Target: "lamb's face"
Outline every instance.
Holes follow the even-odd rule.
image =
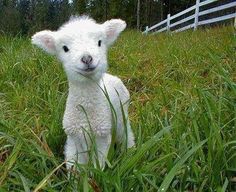
[[[75,23],[70,23],[62,27],[58,32],[56,48],[57,57],[61,60],[64,65],[65,70],[70,80],[84,80],[88,77],[95,79],[99,79],[106,70],[107,66],[107,47],[105,34],[104,30],[101,25],[94,23],[87,23],[87,21],[84,25],[78,26],[82,23],[73,22]]]
[[[64,25],[57,31],[54,32],[50,31],[42,31],[35,34],[32,38],[32,42],[46,51],[51,54],[55,54],[60,60],[63,64],[69,80],[75,82],[79,81],[79,82],[87,80],[89,77],[95,80],[99,79],[106,70],[107,66],[107,49],[116,39],[121,31],[125,29],[126,25],[124,21],[118,19],[114,19],[106,22],[102,24],[97,24],[92,20],[88,18],[75,18],[70,21]]]

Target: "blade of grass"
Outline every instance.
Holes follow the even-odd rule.
[[[17,141],[14,148],[13,149],[11,154],[5,163],[6,165],[1,177],[0,178],[0,186],[6,178],[10,170],[13,166],[17,160],[19,154],[22,147],[22,143],[21,143],[18,141]]]
[[[67,162],[64,162],[59,165],[54,169],[47,175],[46,175],[42,181],[36,186],[33,192],[37,192],[38,191],[46,185],[46,183],[51,176],[60,168]]]
[[[155,143],[159,141],[159,140],[164,134],[169,132],[171,129],[171,127],[166,127],[160,131],[153,137],[145,143],[142,146],[138,148],[135,154],[131,157],[126,158],[125,160],[120,167],[120,175],[123,175],[126,171],[130,170],[133,166],[135,166],[138,161],[144,156],[145,152],[146,152],[151,148],[152,148]]]
[[[175,165],[166,176],[160,187],[159,191],[162,192],[166,192],[169,187],[173,179],[178,171],[182,166],[188,159],[191,155],[192,155],[207,142],[208,139],[206,139],[196,145],[183,156]]]
[[[216,191],[219,192],[225,192],[227,189],[227,187],[229,183],[228,179],[226,178],[222,188]]]

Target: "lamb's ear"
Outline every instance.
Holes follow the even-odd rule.
[[[53,32],[49,30],[46,30],[38,32],[32,36],[32,44],[34,44],[39,47],[46,51],[48,53],[54,55],[56,53],[55,38],[55,32]]]
[[[120,19],[111,19],[113,20],[106,21],[106,22],[102,24],[104,26],[107,40],[107,44],[110,45],[116,40],[119,35],[126,27],[126,22]]]

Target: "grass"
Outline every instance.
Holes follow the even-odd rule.
[[[220,191],[236,191],[236,69],[235,38],[233,29],[229,26],[195,31],[190,31],[172,35],[162,34],[145,36],[135,31],[126,31],[111,49],[109,53],[110,72],[120,77],[129,89],[132,96],[130,115],[132,126],[135,133],[137,148],[126,151],[117,151],[104,171],[95,168],[91,165],[79,166],[80,172],[76,172],[68,179],[64,164],[63,149],[66,137],[62,129],[62,119],[67,93],[67,82],[62,67],[55,58],[48,56],[41,51],[31,46],[29,39],[0,36],[0,191],[118,191]]]

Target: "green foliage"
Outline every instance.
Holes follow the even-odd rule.
[[[63,159],[63,148],[65,141],[65,135],[62,129],[62,120],[67,92],[67,82],[62,67],[56,59],[31,46],[29,39],[0,36],[0,163],[0,191],[137,191],[235,191],[236,157],[236,108],[235,104],[236,96],[236,72],[235,39],[232,28],[226,27],[207,30],[190,31],[172,35],[162,34],[145,36],[135,31],[128,31],[123,34],[117,43],[109,52],[110,72],[120,77],[129,89],[132,97],[130,112],[131,123],[136,137],[136,148],[125,151],[116,149],[115,153],[104,171],[95,168],[91,165],[78,165],[69,178],[65,169]]]
[[[136,28],[137,18],[137,0],[49,0],[0,0],[0,32],[13,35],[30,35],[40,30],[47,29],[55,30],[66,21],[68,20],[71,15],[81,15],[85,14],[89,15],[99,22],[103,22],[108,19],[115,18],[123,18],[127,23],[129,28]],[[179,1],[175,0],[170,1],[160,0],[147,0],[141,1],[140,18],[141,28],[144,29],[147,25],[149,26],[162,20],[166,17],[168,13],[173,14],[186,8],[195,3],[195,0],[183,0]]]
[[[86,13],[87,1],[85,0],[74,0],[73,3],[76,14],[77,13],[81,15]]]
[[[33,1],[25,0],[20,0],[15,2],[10,0],[0,0],[0,33],[8,34],[13,35],[30,35],[37,31],[44,29],[49,29],[54,30],[58,28],[61,24],[68,20],[71,15],[71,11],[72,9],[70,5],[67,1],[59,1],[37,0]]]

